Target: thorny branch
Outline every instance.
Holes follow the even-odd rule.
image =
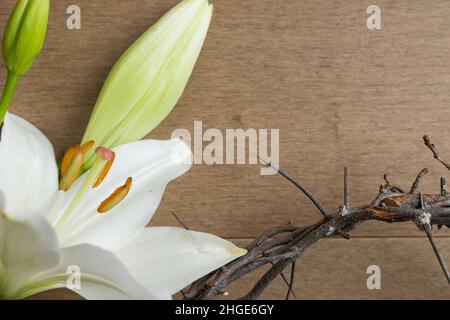
[[[425,145],[430,149],[433,154],[434,158],[438,160],[442,164],[449,170],[450,170],[450,164],[441,157],[435,146],[427,135],[426,134],[423,138]]]
[[[350,207],[349,200],[349,181],[347,168],[344,169],[344,192],[343,203],[335,214],[331,214],[311,192],[296,180],[264,160],[260,159],[265,165],[271,166],[281,175],[298,188],[317,208],[322,215],[321,220],[307,227],[295,227],[291,223],[268,230],[246,247],[249,253],[197,281],[184,294],[184,299],[211,299],[221,294],[230,283],[263,266],[270,265],[270,269],[261,277],[254,286],[242,299],[256,300],[260,298],[262,293],[277,276],[282,276],[288,288],[286,299],[293,295],[293,285],[295,281],[296,262],[305,250],[321,239],[337,235],[349,239],[349,233],[365,221],[374,220],[390,223],[405,222],[409,221],[414,222],[421,231],[425,232],[430,242],[445,276],[450,286],[450,273],[442,255],[435,242],[432,232],[432,225],[450,227],[450,198],[444,177],[440,182],[441,190],[439,194],[423,194],[418,192],[423,177],[428,173],[428,169],[423,169],[416,177],[409,191],[405,191],[400,187],[390,183],[387,176],[384,176],[385,184],[381,185],[378,194],[369,205],[357,207]],[[428,136],[423,136],[425,146],[429,148],[436,159],[450,171],[450,164],[441,157],[437,149]],[[291,264],[291,275],[289,281],[282,273]]]

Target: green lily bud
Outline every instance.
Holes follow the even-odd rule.
[[[49,0],[18,0],[16,5],[9,19],[4,32],[3,41],[3,57],[8,71],[20,76],[24,74],[28,71],[42,47],[45,38],[48,20],[49,10]]]
[[[110,148],[133,141],[140,140],[159,124],[170,112],[177,103],[183,92],[199,55],[208,30],[212,15],[213,7],[207,0],[184,0],[172,9],[134,43],[123,55],[114,66],[106,81],[97,101],[82,142],[94,141],[96,146]],[[92,163],[93,155],[92,151],[86,157],[86,161],[83,168],[88,169]]]
[[[18,0],[14,9],[6,25],[3,37],[3,55],[5,64],[8,70],[8,74],[4,88],[3,94],[0,100],[0,124],[2,123],[5,114],[13,98],[19,78],[29,70],[42,47],[45,38],[48,20],[49,10],[49,0]]]

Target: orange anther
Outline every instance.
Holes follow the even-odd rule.
[[[106,199],[101,203],[97,210],[100,213],[104,213],[112,209],[116,206],[126,197],[129,192],[131,188],[132,182],[132,178],[128,177],[124,185],[118,188]]]
[[[99,174],[97,178],[95,183],[93,184],[92,188],[95,188],[99,186],[103,181],[107,175],[111,168],[115,158],[115,153],[109,149],[103,148],[99,147],[101,148],[97,148],[96,153],[101,155],[103,159],[107,161],[101,172]]]
[[[82,152],[85,153],[86,153],[94,146],[95,142],[93,140],[89,140],[91,141],[88,141],[82,145],[81,144],[81,148],[80,146]]]
[[[77,151],[78,151],[79,147],[77,144],[76,146],[70,147],[66,152],[63,158],[61,165],[61,176],[64,176],[73,159],[73,157]]]
[[[65,168],[64,173],[61,179],[60,184],[60,189],[64,191],[67,191],[72,185],[78,177],[81,169],[81,167],[84,161],[84,153],[78,148],[76,148],[72,157],[71,158],[70,164]]]

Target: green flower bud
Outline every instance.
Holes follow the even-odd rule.
[[[48,20],[49,10],[49,0],[18,0],[16,5],[7,23],[3,37],[3,57],[8,71],[20,76],[26,73],[34,62],[35,58],[41,49],[45,38]]]
[[[49,0],[18,0],[14,9],[6,25],[3,37],[3,55],[5,64],[8,70],[8,73],[2,96],[0,99],[0,125],[2,122],[14,95],[19,78],[29,70],[35,59],[42,47],[45,37],[48,20],[49,6]]]
[[[170,112],[177,103],[183,92],[199,55],[208,30],[212,15],[213,7],[207,0],[184,0],[171,10],[133,44],[123,55],[114,66],[103,87],[96,104],[83,139],[83,143],[93,140],[96,146],[110,148],[133,141],[140,140],[159,124]],[[86,156],[86,162],[83,168],[88,169],[92,162],[92,151]]]

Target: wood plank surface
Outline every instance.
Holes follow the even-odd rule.
[[[440,176],[448,174],[422,145],[421,137],[428,133],[439,146],[445,156],[450,157],[450,33],[448,28],[449,2],[442,0],[397,1],[380,0],[375,3],[381,7],[382,30],[370,31],[366,26],[368,1],[355,0],[343,1],[214,0],[215,14],[203,51],[184,95],[172,113],[149,137],[167,140],[175,128],[193,129],[193,121],[202,120],[204,128],[280,129],[280,166],[304,183],[330,208],[337,208],[342,202],[342,170],[349,165],[351,176],[351,203],[357,205],[367,203],[375,196],[384,173],[394,182],[408,188],[421,168],[427,167],[432,171],[422,186],[426,192],[438,192]],[[51,140],[59,157],[67,147],[79,142],[102,84],[114,62],[135,39],[178,1],[174,0],[53,0],[47,40],[42,53],[28,75],[21,81],[11,111],[25,117],[41,128]],[[349,242],[328,239],[306,254],[299,267],[302,275],[298,285],[300,298],[450,298],[428,246],[422,238],[422,234],[410,223],[390,225],[372,222],[363,225],[353,233],[358,238]],[[294,187],[278,176],[261,176],[256,165],[195,165],[189,173],[169,185],[161,206],[151,223],[155,225],[176,225],[168,210],[174,210],[190,228],[232,239],[250,239],[267,229],[294,219],[297,224],[310,224],[320,216]],[[362,267],[371,261],[373,256],[387,265],[382,291],[369,291],[364,287],[365,271]],[[78,4],[82,11],[82,29],[70,31],[65,26],[67,6]],[[5,25],[14,0],[0,1],[0,29]],[[443,230],[440,242],[450,256],[447,231]],[[279,297],[283,287],[278,285],[266,297]],[[0,82],[5,78],[5,72],[0,72]],[[238,291],[249,284],[242,282]]]

